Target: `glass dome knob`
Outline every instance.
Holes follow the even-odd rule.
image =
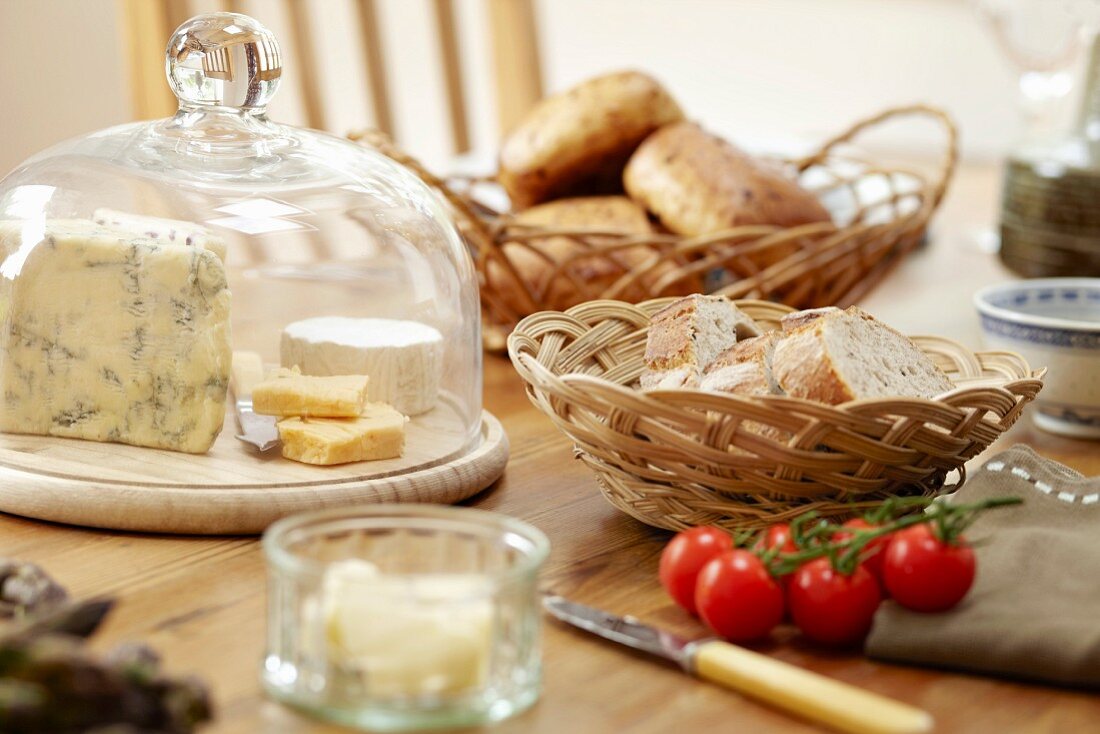
[[[166,72],[170,85],[183,108],[224,107],[261,111],[275,94],[281,76],[282,58],[278,43],[273,33],[255,19],[241,14],[221,12],[199,15],[183,23],[173,34],[166,51]]]

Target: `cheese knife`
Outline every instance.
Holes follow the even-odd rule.
[[[933,719],[927,712],[717,639],[688,640],[644,624],[629,616],[620,617],[552,594],[542,598],[545,609],[557,619],[607,639],[675,662],[688,673],[739,692],[789,712],[844,732],[859,734],[907,734],[932,731]]]
[[[253,410],[252,395],[253,387],[264,379],[263,360],[257,352],[235,351],[232,357],[232,386],[236,416],[240,431],[235,438],[253,446],[261,452],[266,452],[280,444],[275,417],[256,414]]]

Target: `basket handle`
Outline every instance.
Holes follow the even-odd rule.
[[[509,259],[504,256],[494,244],[494,233],[487,222],[474,211],[474,202],[453,189],[446,181],[431,172],[420,161],[397,146],[387,134],[375,129],[366,129],[350,133],[347,138],[374,148],[386,156],[408,168],[428,186],[438,191],[452,207],[460,229],[476,247],[479,261],[484,263],[495,262],[514,283],[521,284],[522,280]],[[526,289],[521,286],[516,288],[516,295],[523,301],[522,305],[530,312],[539,310]]]
[[[941,125],[944,130],[946,139],[946,148],[939,166],[939,174],[933,186],[933,209],[941,202],[958,162],[958,129],[951,117],[943,109],[923,104],[914,104],[889,108],[855,123],[843,132],[829,139],[812,155],[793,161],[794,165],[801,171],[825,161],[833,148],[852,141],[868,129],[876,127],[888,121],[899,118],[917,116],[929,118]]]

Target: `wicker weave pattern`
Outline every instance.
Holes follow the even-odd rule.
[[[706,523],[732,528],[756,528],[812,508],[827,516],[844,516],[899,492],[935,492],[949,471],[958,469],[1010,427],[1041,388],[1043,371],[1033,372],[1021,356],[1004,352],[973,353],[946,338],[920,337],[914,340],[948,372],[957,389],[935,400],[905,398],[858,401],[839,407],[779,396],[749,397],[680,389],[643,393],[631,388],[640,374],[650,316],[674,299],[664,298],[633,305],[615,301],[594,301],[560,312],[537,313],[521,321],[507,341],[514,366],[527,383],[528,397],[575,443],[577,456],[595,471],[603,493],[612,504],[648,524],[675,530]],[[793,309],[770,302],[743,300],[736,303],[766,328],[777,328],[780,317]],[[770,426],[792,437],[785,444],[760,435],[759,426]]]
[[[635,300],[709,290],[737,298],[765,298],[800,308],[853,303],[873,287],[898,261],[921,241],[928,223],[944,195],[957,161],[957,128],[943,111],[925,106],[915,105],[890,109],[862,121],[826,142],[813,154],[789,162],[807,184],[827,201],[842,202],[847,211],[840,221],[785,228],[766,225],[741,226],[725,231],[694,237],[659,234],[642,235],[591,229],[556,229],[517,224],[511,214],[486,207],[471,192],[472,180],[442,180],[375,131],[362,131],[349,137],[368,143],[413,170],[451,204],[457,223],[472,249],[479,279],[486,346],[500,349],[505,336],[520,318],[543,309],[560,309],[567,304],[553,303],[546,291],[552,283],[569,282],[573,303],[597,299]],[[944,129],[946,146],[934,175],[857,158],[848,144],[868,130],[895,120],[914,117],[930,119]],[[518,253],[544,260],[550,272],[541,287],[524,281],[513,262]],[[640,246],[650,251],[650,258],[626,271],[616,259],[615,252]],[[565,236],[577,245],[568,257],[551,256],[547,242]],[[576,274],[594,270],[622,273],[612,283],[587,281]],[[707,276],[724,271],[723,284],[707,284]]]

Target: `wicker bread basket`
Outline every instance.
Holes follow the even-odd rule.
[[[1006,352],[972,352],[945,338],[917,337],[913,340],[947,372],[957,388],[935,400],[906,398],[865,400],[834,406],[781,396],[749,397],[682,389],[645,393],[632,389],[641,371],[650,316],[675,299],[665,298],[634,305],[608,300],[589,302],[561,312],[543,312],[522,319],[508,339],[508,350],[515,367],[526,382],[528,397],[574,442],[576,455],[595,471],[602,492],[613,505],[645,523],[674,531],[707,523],[734,529],[754,529],[813,508],[827,518],[849,515],[899,493],[931,493],[941,487],[948,472],[959,469],[1007,430],[1041,389],[1044,370],[1033,371],[1021,356]],[[736,304],[767,329],[776,328],[789,306],[743,299]],[[760,430],[746,430],[746,424],[773,427],[792,436],[785,444],[762,436]]]
[[[476,179],[440,179],[375,131],[358,132],[349,137],[374,146],[411,169],[446,198],[472,250],[479,280],[486,347],[502,349],[506,335],[520,318],[535,312],[603,298],[637,301],[704,290],[739,298],[763,298],[802,308],[853,303],[875,285],[890,268],[921,241],[930,219],[944,195],[957,160],[957,133],[949,117],[938,109],[917,105],[890,109],[858,123],[824,143],[810,155],[788,162],[800,175],[800,180],[832,209],[836,221],[785,228],[768,225],[745,226],[696,237],[575,229],[553,229],[516,223],[511,213],[493,210],[474,195]],[[888,122],[913,117],[929,119],[944,129],[944,149],[932,173],[865,160],[847,143]],[[532,254],[553,267],[542,288],[534,287],[520,276],[515,261],[523,255],[529,263]],[[651,249],[651,258],[627,271],[615,253],[640,246]],[[552,239],[560,245],[562,237],[576,242],[571,255],[560,259],[550,255]],[[576,274],[586,272],[621,273],[616,277],[588,281]],[[554,302],[549,289],[563,290],[570,292],[570,304]]]

